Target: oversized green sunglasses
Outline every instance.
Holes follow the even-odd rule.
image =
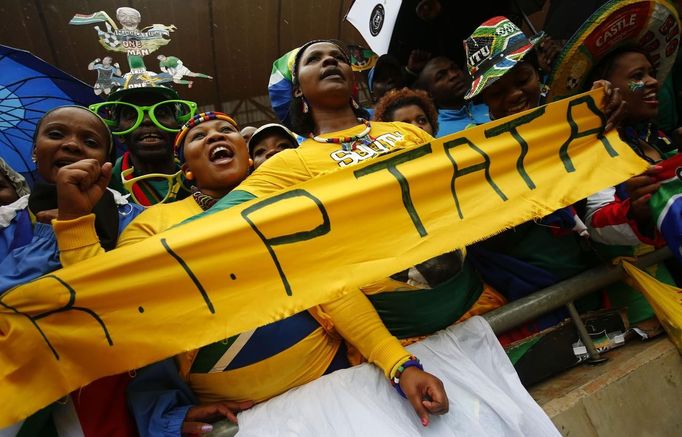
[[[181,189],[187,192],[191,189],[184,184],[182,171],[180,170],[173,174],[152,173],[134,177],[134,167],[131,167],[121,172],[121,181],[124,187],[130,194],[134,202],[146,208],[159,203],[171,202],[175,200]]]
[[[184,100],[165,100],[150,106],[141,106],[125,102],[115,101],[98,103],[88,106],[91,110],[101,117],[109,127],[114,135],[125,135],[137,129],[144,119],[144,113],[148,114],[151,121],[162,130],[169,132],[178,132],[181,126],[195,115],[198,106],[195,102]]]

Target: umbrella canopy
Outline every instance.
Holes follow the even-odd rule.
[[[0,116],[0,155],[12,168],[28,177],[32,182],[35,166],[31,158],[33,143],[33,136],[37,123],[44,113],[55,107],[66,105],[80,105],[84,106],[101,101],[93,92],[92,87],[49,64],[29,52],[2,45],[0,45]]]

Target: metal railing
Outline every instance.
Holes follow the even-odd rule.
[[[567,307],[583,343],[586,347],[590,356],[590,361],[594,363],[603,361],[596,349],[573,303],[577,299],[618,281],[626,277],[622,266],[605,264],[588,270],[575,276],[507,304],[483,315],[495,333],[500,334],[525,322],[536,318],[548,312],[563,306]],[[642,268],[656,264],[670,258],[673,253],[666,247],[637,258],[633,263],[637,268]]]

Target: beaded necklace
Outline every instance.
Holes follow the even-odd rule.
[[[347,137],[324,138],[310,134],[309,137],[319,143],[328,143],[341,144],[343,150],[348,151],[355,150],[358,143],[368,145],[375,140],[368,134],[371,130],[371,125],[369,120],[358,118],[358,121],[366,126],[364,130],[358,134],[351,137],[345,136]]]
[[[209,195],[202,193],[196,186],[192,186],[191,189],[192,195],[194,199],[197,203],[202,209],[204,212],[210,208],[218,202],[219,198],[215,198]]]

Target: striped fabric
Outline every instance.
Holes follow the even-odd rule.
[[[661,186],[658,191],[654,193],[650,201],[650,205],[658,228],[667,244],[676,258],[682,263],[682,154],[678,154],[657,164],[663,167],[663,171],[657,175],[657,179],[661,182]]]
[[[191,373],[212,373],[241,368],[262,361],[287,349],[313,333],[320,326],[308,311],[304,311],[288,318],[254,330],[234,336],[224,341],[214,343],[200,349],[191,368]]]
[[[289,105],[291,100],[292,86],[292,69],[294,60],[299,48],[295,48],[274,61],[268,85],[268,92],[270,97],[271,105],[279,120],[288,126],[288,117]]]

